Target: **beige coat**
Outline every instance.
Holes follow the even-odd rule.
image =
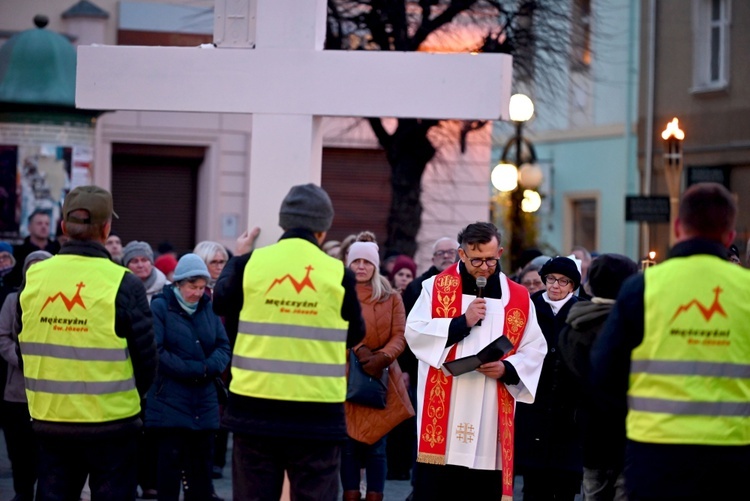
[[[350,437],[365,444],[373,444],[401,422],[415,414],[409,398],[406,386],[402,378],[402,372],[396,359],[403,352],[406,343],[404,338],[405,322],[405,311],[400,294],[394,293],[386,300],[380,303],[370,302],[372,287],[366,284],[357,284],[357,292],[366,326],[366,334],[362,343],[374,352],[382,351],[390,355],[393,361],[389,369],[389,380],[386,404],[385,409],[378,409],[345,402],[347,430]]]

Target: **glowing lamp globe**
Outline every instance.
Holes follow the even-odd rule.
[[[533,115],[534,111],[534,107],[533,103],[529,97],[523,94],[515,94],[510,98],[509,107],[509,111],[510,119],[515,122],[527,122]]]
[[[537,191],[531,190],[526,189],[523,193],[524,197],[521,203],[521,208],[524,212],[531,213],[538,211],[541,206],[541,197]]]
[[[492,184],[497,190],[502,192],[513,191],[518,186],[518,171],[515,165],[506,163],[498,163],[493,169],[491,173],[491,180]]]
[[[533,190],[537,189],[541,185],[543,178],[543,173],[541,168],[536,164],[526,163],[521,166],[518,175],[519,184],[523,187]]]

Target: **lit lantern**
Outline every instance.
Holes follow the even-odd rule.
[[[533,190],[528,190],[528,189],[523,192],[524,197],[521,203],[521,208],[524,212],[531,213],[538,211],[541,206],[541,197],[539,193]]]
[[[515,165],[507,163],[498,163],[493,169],[491,175],[491,181],[493,186],[499,191],[506,192],[515,190],[518,184],[518,171]]]

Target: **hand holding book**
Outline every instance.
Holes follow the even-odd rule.
[[[509,351],[513,349],[513,345],[508,338],[504,336],[500,336],[482,349],[477,354],[457,359],[444,363],[442,369],[446,375],[450,375],[457,376],[475,370],[483,364],[499,360]]]

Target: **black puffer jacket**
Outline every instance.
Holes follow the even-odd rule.
[[[115,303],[115,331],[118,336],[127,340],[128,349],[133,366],[136,385],[140,396],[145,396],[152,384],[156,373],[158,358],[154,336],[151,312],[143,284],[136,276],[129,272],[124,274],[117,293]],[[33,420],[34,432],[51,435],[78,436],[90,436],[102,437],[138,428],[142,425],[141,418],[137,415],[133,417],[113,422],[92,424],[62,423]],[[97,242],[71,240],[63,246],[59,254],[72,254],[86,257],[111,259],[110,254],[102,244]],[[17,319],[20,333],[22,328],[20,300],[17,312]]]

